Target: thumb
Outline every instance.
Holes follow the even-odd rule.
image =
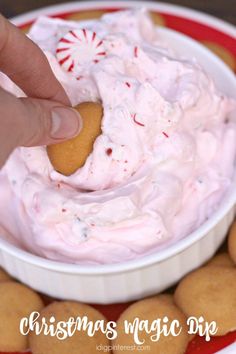
[[[48,145],[57,143],[64,140],[69,139],[79,134],[82,127],[82,120],[79,113],[74,109],[70,107],[64,106],[57,102],[39,99],[25,98],[21,98],[22,110],[18,117],[21,125],[21,132],[19,145],[26,146]]]
[[[0,88],[0,167],[2,166],[11,152],[18,146],[27,146],[50,145],[73,137],[79,134],[82,127],[82,120],[78,112],[72,108],[64,106],[57,102],[40,99],[26,98],[17,98],[8,92]]]

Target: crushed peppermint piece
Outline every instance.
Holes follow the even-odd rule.
[[[137,114],[135,113],[136,114],[131,114],[131,116],[134,122],[138,125],[143,127],[146,126],[142,123],[138,121],[137,120],[136,118]]]
[[[169,135],[165,132],[163,130],[162,134],[167,138],[169,138]]]
[[[109,157],[112,153],[112,150],[113,149],[109,148],[106,150],[106,153]]]

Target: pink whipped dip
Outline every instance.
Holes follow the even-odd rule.
[[[184,60],[177,58],[167,46],[159,40],[158,32],[145,10],[120,12],[104,15],[101,19],[81,23],[43,17],[38,19],[29,32],[29,37],[42,48],[56,76],[64,87],[73,105],[86,101],[102,101],[104,112],[101,135],[96,139],[93,151],[88,157],[84,166],[71,176],[66,177],[56,172],[50,164],[45,147],[19,148],[14,152],[1,172],[0,220],[6,234],[20,247],[38,255],[51,259],[70,263],[97,264],[123,262],[149,254],[189,234],[205,221],[215,210],[231,184],[235,166],[236,144],[236,124],[229,116],[236,103],[217,91],[212,80],[194,60]],[[102,40],[103,53],[100,60],[93,60],[90,53],[87,58],[78,52],[78,61],[83,61],[69,72],[57,57],[58,42],[70,31],[86,29],[88,38],[95,31],[96,38]],[[23,93],[2,74],[0,81],[2,86],[17,95]]]

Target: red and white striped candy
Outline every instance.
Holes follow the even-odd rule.
[[[105,57],[106,53],[103,45],[103,41],[99,38],[98,38],[96,33],[85,29],[76,29],[70,31],[63,37],[59,40],[56,52],[57,59],[59,63],[66,71],[74,72],[78,71],[76,69],[83,65],[91,63],[96,63]]]

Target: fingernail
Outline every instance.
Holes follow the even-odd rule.
[[[64,139],[71,138],[77,135],[78,135],[82,128],[82,119],[80,115],[77,111],[72,108],[59,107],[55,107],[52,111],[51,118],[51,137],[55,139]]]

